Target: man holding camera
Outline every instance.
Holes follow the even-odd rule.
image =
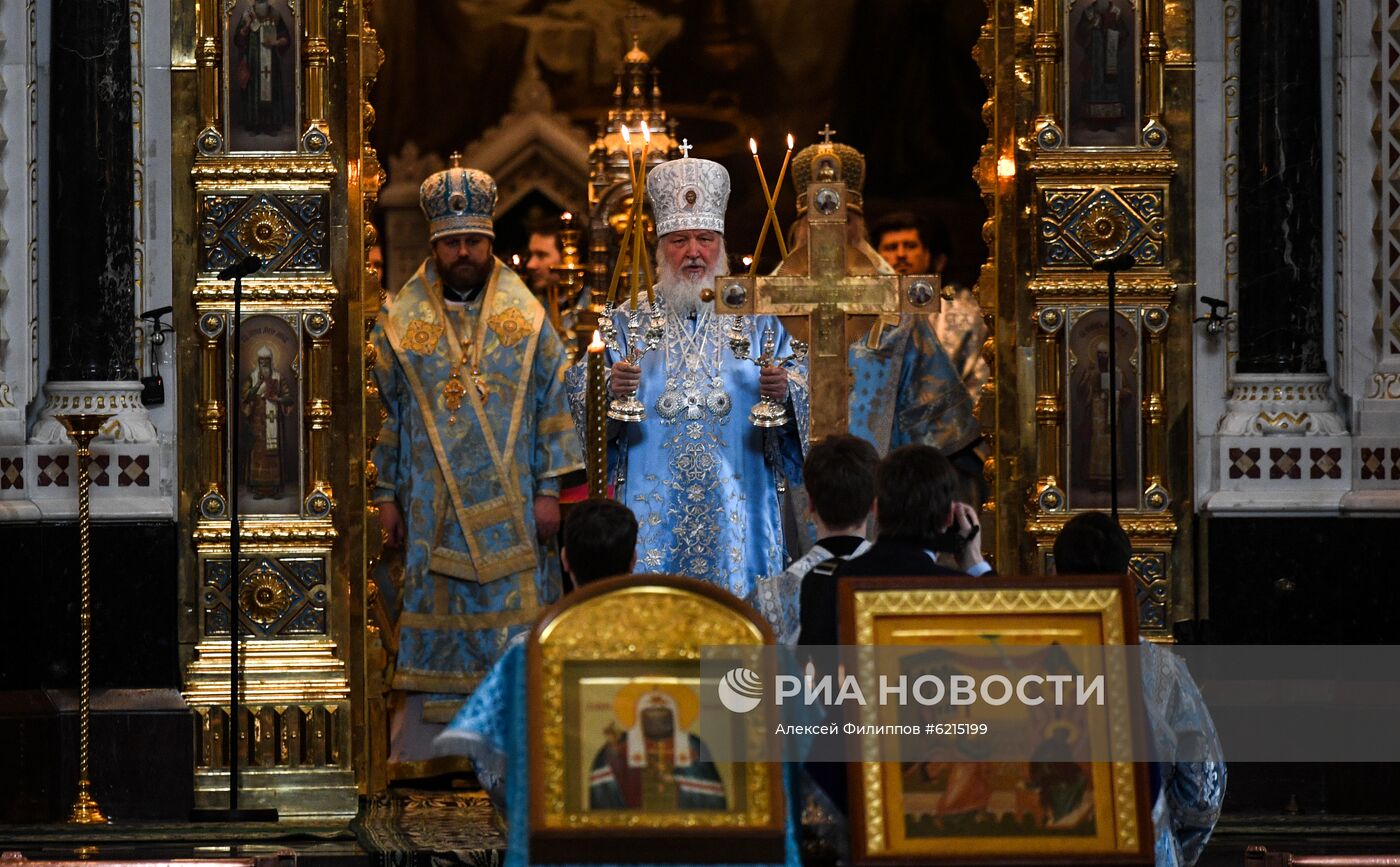
[[[840,577],[955,575],[981,576],[993,571],[982,555],[980,529],[976,511],[971,505],[954,500],[959,478],[948,459],[932,446],[917,444],[899,447],[882,460],[876,471],[876,497],[874,511],[878,528],[877,541],[866,552],[841,564],[832,575],[809,574],[801,587],[799,645],[838,645],[836,588]],[[958,568],[950,568],[937,562],[939,553],[950,555]]]

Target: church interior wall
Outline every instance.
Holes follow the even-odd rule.
[[[1393,553],[1381,544],[1400,509],[1400,351],[1388,352],[1388,298],[1400,292],[1400,272],[1386,273],[1382,244],[1400,244],[1400,205],[1386,206],[1386,193],[1400,194],[1389,155],[1376,185],[1382,145],[1400,144],[1400,133],[1381,124],[1374,80],[1400,104],[1400,71],[1383,69],[1376,39],[1400,41],[1400,20],[1373,0],[1319,0],[1323,148],[1325,401],[1338,426],[1301,431],[1227,432],[1240,343],[1236,318],[1217,334],[1183,321],[1206,312],[1203,296],[1220,297],[1239,310],[1239,33],[1249,0],[1223,0],[1210,14],[1196,10],[1191,60],[1174,69],[1175,81],[1194,76],[1194,109],[1180,162],[1194,186],[1188,214],[1194,282],[1183,281],[1171,311],[1173,328],[1189,330],[1190,378],[1172,380],[1171,451],[1192,461],[1179,557],[1195,576],[1178,594],[1178,640],[1227,643],[1350,643],[1394,641],[1400,631],[1400,586],[1391,580]],[[75,493],[71,486],[36,497],[38,457],[50,455],[29,439],[39,419],[48,367],[48,207],[47,60],[51,10],[44,0],[0,3],[0,180],[0,222],[7,237],[0,248],[0,492],[0,551],[26,567],[0,583],[14,595],[0,610],[0,633],[29,651],[0,656],[0,690],[71,689],[77,678]],[[94,490],[96,688],[179,690],[192,639],[197,564],[180,504],[179,469],[195,463],[176,440],[177,425],[192,429],[193,407],[180,405],[180,363],[190,376],[195,353],[180,354],[173,338],[159,350],[166,402],[149,410],[156,438],[140,445],[153,461],[147,488],[134,495]],[[190,4],[129,0],[133,15],[138,281],[134,314],[190,299],[178,286],[193,285],[193,197],[190,170],[195,81]],[[1400,782],[1394,769],[1330,765],[1232,768],[1229,812],[1279,812],[1290,795],[1303,813],[1400,813]],[[847,112],[864,85],[839,77],[820,81],[792,111],[754,118],[737,112],[714,117],[712,148],[741,144],[724,124],[753,121],[770,147],[789,124],[810,134],[832,110]],[[969,174],[964,183],[948,181],[916,202],[950,218],[964,273],[976,275],[985,213]],[[1016,407],[1028,466],[1034,463],[1036,350],[1027,342],[1002,348],[1021,388],[1003,404]],[[420,94],[402,105],[376,98],[379,121],[373,134],[386,163],[415,139],[406,117],[423,117]],[[753,239],[762,213],[746,148],[722,154],[736,180],[734,235]],[[817,42],[810,55],[790,57],[765,80],[789,88],[822,51],[846,60],[848,45]],[[426,149],[464,144],[498,118],[499,113],[432,130]],[[572,90],[595,69],[548,69],[565,113],[586,108]],[[872,210],[893,208],[910,166],[904,165],[870,195]],[[775,4],[755,19],[754,45],[800,4]],[[852,130],[857,143],[883,141],[900,122],[893,115]],[[390,65],[381,75],[381,92],[399,92],[423,70]],[[141,375],[149,374],[150,330],[143,325],[136,347]],[[385,27],[386,51],[397,60],[405,52],[402,29]],[[957,146],[937,141],[905,158],[912,164]],[[25,462],[25,489],[2,481],[17,457]],[[695,59],[678,47],[658,59],[675,70]],[[492,53],[516,59],[524,44],[504,39]],[[964,93],[977,115],[985,92],[976,81]],[[189,309],[168,321],[194,332]],[[679,86],[678,97],[699,104],[704,96]],[[1230,456],[1258,449],[1250,468]],[[837,116],[833,125],[858,124],[858,115]],[[113,460],[138,446],[108,447]],[[1300,454],[1287,466],[1271,452]],[[383,16],[397,4],[381,0],[375,13]],[[431,42],[417,60],[433,64]],[[892,111],[898,102],[879,102],[874,111]]]

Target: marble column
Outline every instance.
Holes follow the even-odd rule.
[[[37,244],[31,204],[37,192],[37,178],[32,180],[28,169],[34,157],[30,135],[31,109],[27,95],[38,74],[37,51],[29,39],[37,34],[37,23],[30,23],[25,3],[0,3],[0,43],[10,48],[0,53],[0,224],[5,227],[0,237],[0,448],[25,444],[27,431],[26,408],[37,387],[31,359],[32,343],[30,323],[37,306],[34,275],[30,271],[31,244]],[[0,472],[0,494],[9,483],[3,480],[5,467]],[[0,453],[0,464],[16,453],[12,450],[9,455]]]
[[[1324,373],[1323,346],[1322,182],[1321,93],[1317,4],[1274,0],[1252,3],[1241,23],[1239,174],[1240,242],[1238,371],[1242,373]]]
[[[1231,398],[1218,432],[1231,436],[1344,434],[1346,426],[1336,409],[1323,351],[1322,173],[1327,162],[1321,145],[1322,102],[1317,4],[1298,4],[1280,0],[1262,0],[1248,4],[1239,26],[1238,211],[1238,359],[1231,380]]]
[[[104,437],[124,442],[154,441],[156,433],[140,401],[141,387],[135,365],[134,253],[132,90],[130,6],[128,0],[53,0],[52,11],[51,107],[49,145],[50,184],[49,233],[50,362],[45,389],[48,401],[31,435],[31,442],[56,443],[66,437],[51,415],[75,407],[115,409],[119,417],[104,430]]]

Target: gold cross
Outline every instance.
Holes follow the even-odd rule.
[[[688,138],[683,138],[682,144],[678,148],[683,154],[684,158],[688,158],[690,152],[694,147],[688,143]]]
[[[624,16],[628,33],[635,38],[644,15],[639,4],[636,1],[629,3],[628,9]]]
[[[824,124],[823,129],[818,131],[818,134],[822,136],[825,143],[830,143],[831,136],[835,135],[838,131],[831,129],[829,122]]]
[[[444,402],[450,414],[449,422],[455,422],[455,416],[462,404],[462,399],[466,392],[458,373],[455,369],[444,387]]]
[[[847,367],[847,350],[854,341],[864,341],[881,314],[925,315],[941,310],[940,279],[935,275],[900,275],[879,273],[879,265],[855,247],[847,247],[848,221],[845,184],[837,182],[814,182],[807,187],[808,242],[793,249],[774,276],[734,276],[717,278],[715,290],[716,313],[744,315],[771,314],[780,317],[794,338],[809,341],[809,382],[812,438],[848,431],[851,374]]]

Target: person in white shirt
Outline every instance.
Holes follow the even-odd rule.
[[[828,436],[811,446],[802,466],[809,501],[806,515],[815,527],[816,544],[780,574],[759,578],[747,600],[763,614],[773,628],[778,644],[796,643],[800,625],[798,609],[803,579],[814,570],[828,574],[841,562],[865,552],[871,545],[864,537],[875,494],[875,471],[880,458],[873,444],[862,438],[845,434]]]

